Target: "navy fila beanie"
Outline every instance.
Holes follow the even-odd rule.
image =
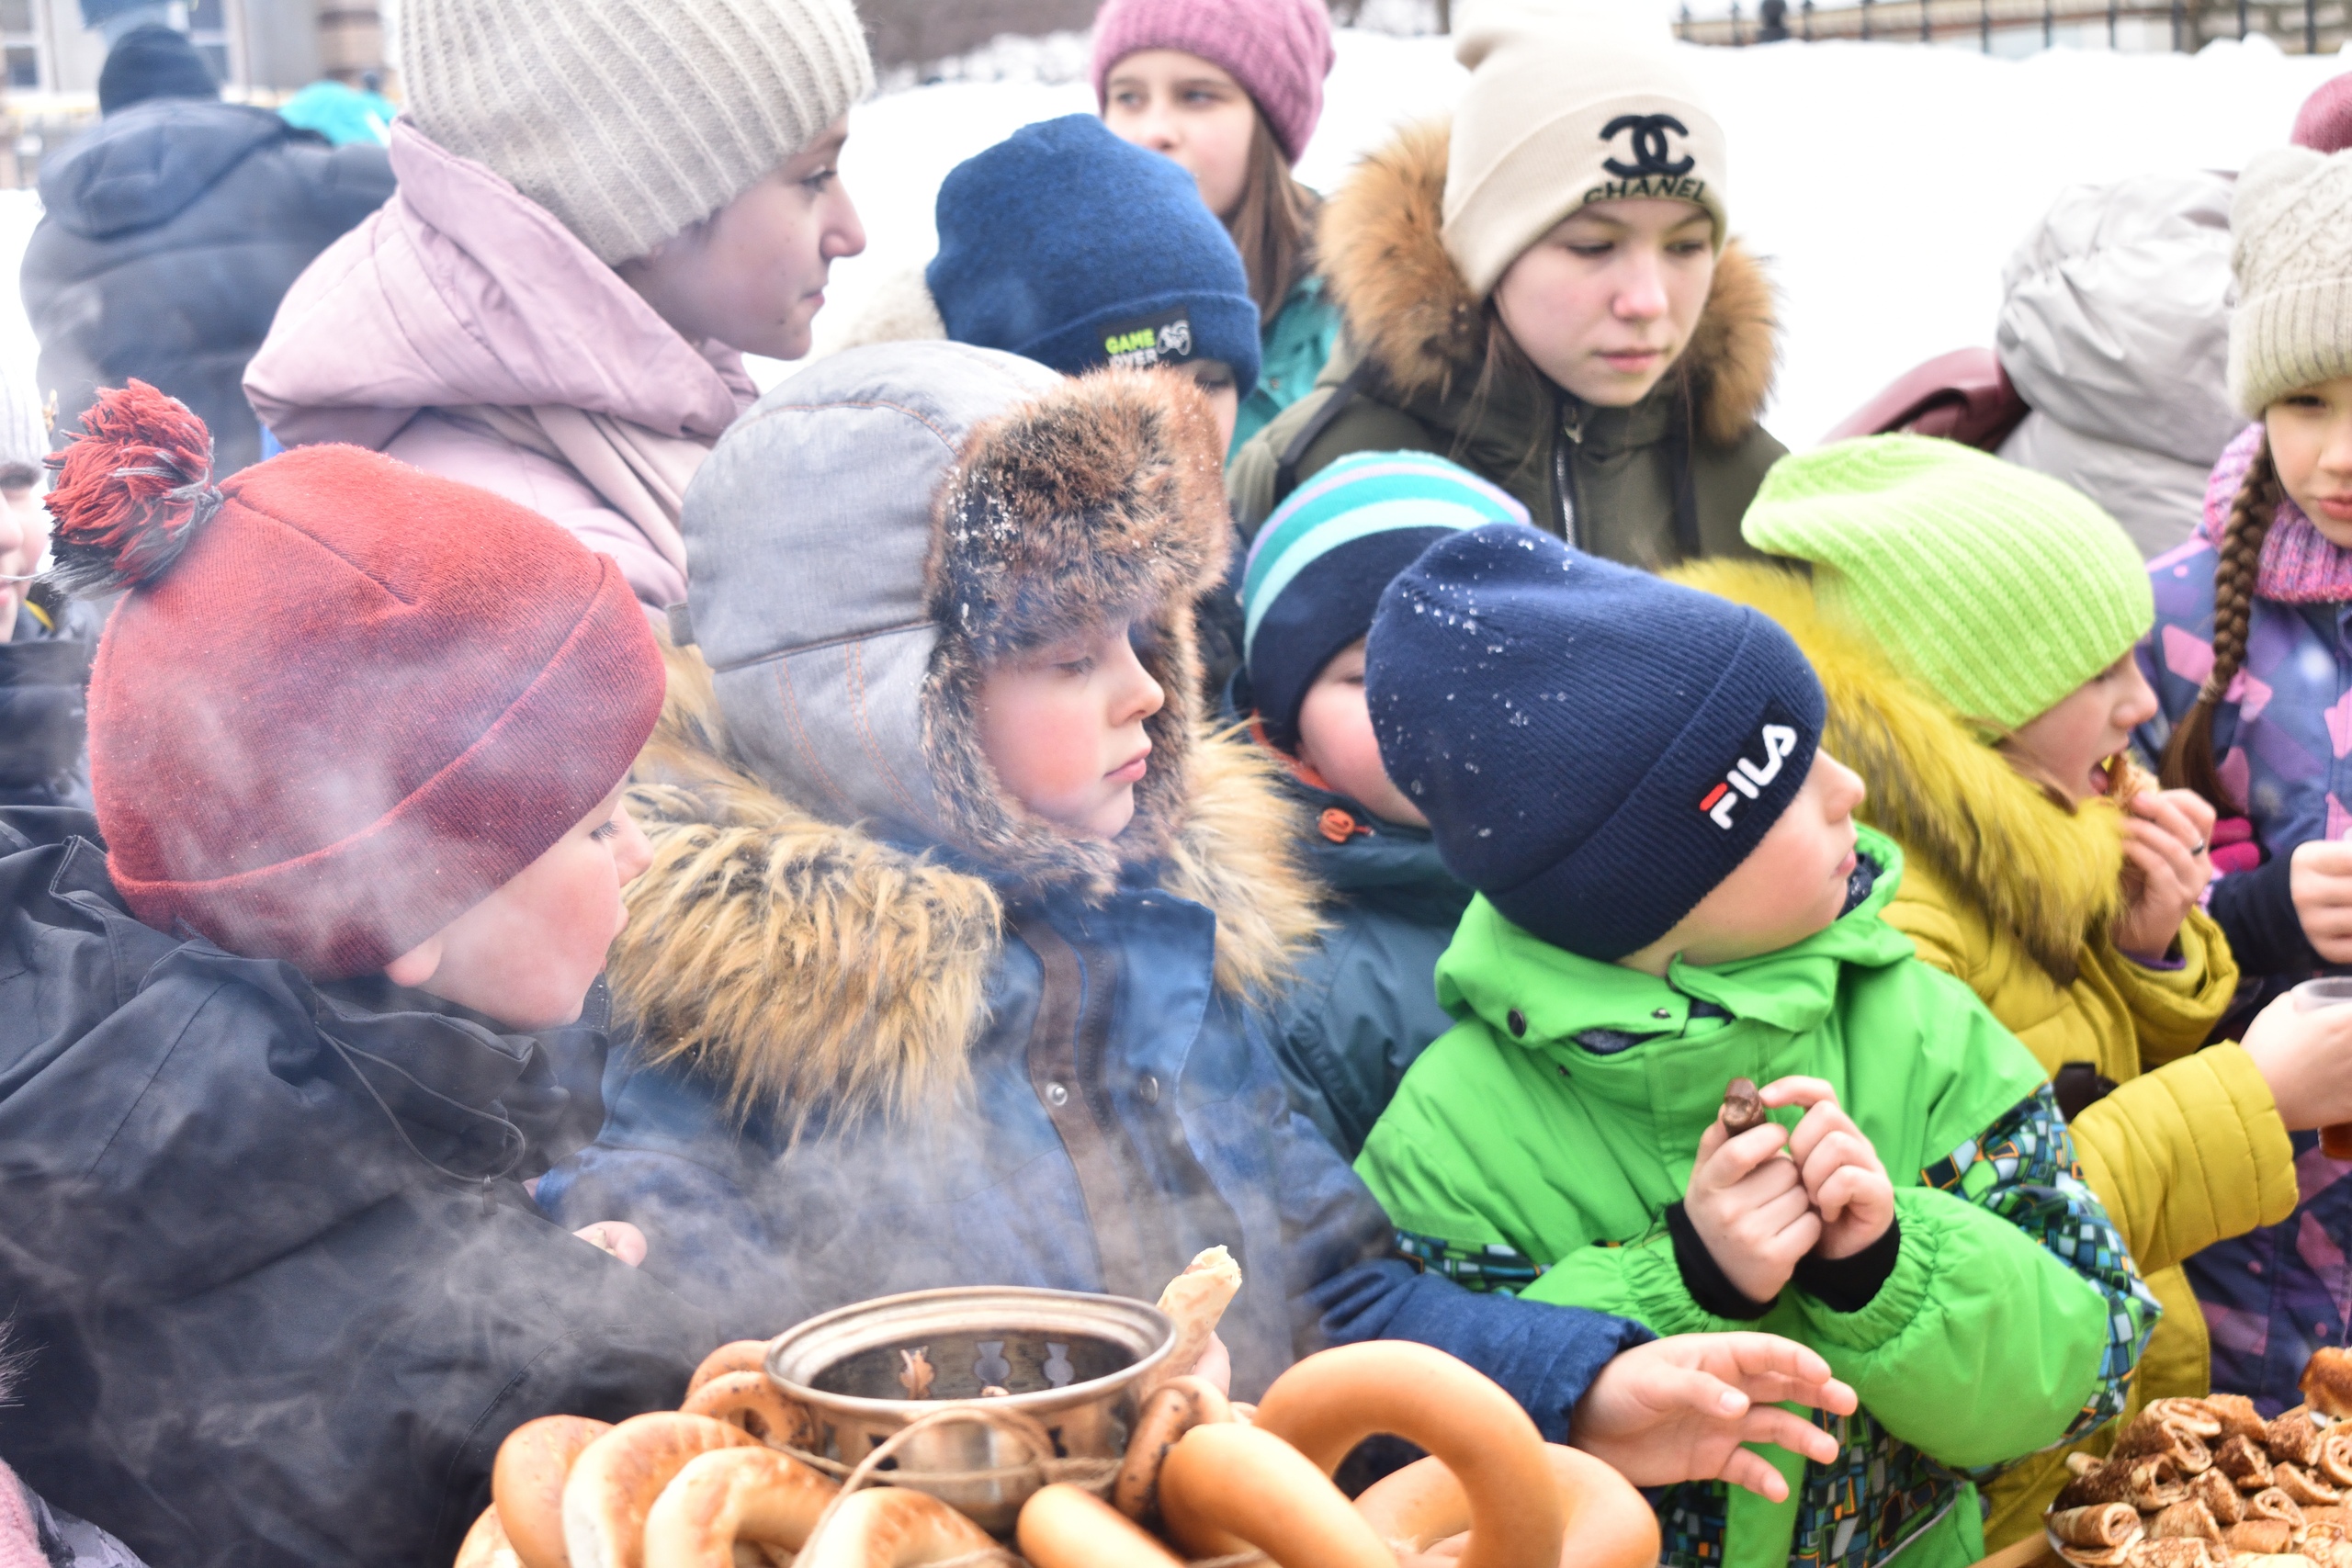
[[[1513,922],[1556,947],[1610,962],[1657,942],[1745,860],[1804,784],[1825,718],[1825,696],[1812,669],[1787,634],[1759,612],[1581,553],[1525,526],[1499,524],[1453,535],[1431,546],[1385,590],[1368,638],[1368,704],[1386,773],[1427,816],[1444,864]]]

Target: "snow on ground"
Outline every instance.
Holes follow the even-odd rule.
[[[1939,352],[1991,342],[2005,259],[2066,186],[2182,167],[2237,168],[2251,152],[2284,141],[2302,96],[2352,61],[2285,55],[2259,38],[2211,44],[2196,56],[2064,50],[2009,61],[1951,48],[1843,42],[1688,51],[1726,128],[1732,154],[1729,191],[1734,230],[1770,261],[1784,299],[1784,367],[1770,423],[1785,441],[1808,445],[1899,373]],[[1085,83],[1040,81],[950,81],[879,96],[856,110],[842,171],[869,229],[868,252],[836,265],[829,305],[817,324],[820,351],[853,321],[879,280],[922,265],[936,246],[931,213],[939,182],[954,165],[1027,122],[1095,107]],[[1343,31],[1324,119],[1299,168],[1304,181],[1327,190],[1397,125],[1448,109],[1465,79],[1442,39]]]

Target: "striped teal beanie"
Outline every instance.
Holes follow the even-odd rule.
[[[1454,464],[1425,452],[1351,454],[1316,473],[1265,521],[1249,554],[1240,592],[1245,615],[1243,683],[1236,694],[1244,711],[1254,707],[1272,743],[1288,752],[1297,745],[1297,719],[1306,694],[1329,660],[1368,631],[1382,593],[1392,579],[1442,536],[1494,523],[1530,523],[1526,509],[1510,494]]]

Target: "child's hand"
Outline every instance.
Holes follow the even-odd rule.
[[[1892,1182],[1868,1138],[1837,1102],[1833,1086],[1819,1078],[1791,1076],[1766,1086],[1760,1092],[1768,1106],[1803,1105],[1809,1108],[1790,1138],[1790,1153],[1822,1225],[1818,1255],[1832,1260],[1854,1256],[1880,1239],[1894,1219]]]
[[[2290,880],[2290,897],[2305,936],[2321,958],[2331,964],[2352,963],[2352,841],[2313,840],[2296,846],[2291,855]]]
[[[2291,994],[2277,998],[2260,1013],[2245,1032],[2242,1044],[2270,1089],[2282,1122],[2291,1132],[2352,1121],[2352,1006],[2336,1006],[2299,1012]]]
[[[1615,1467],[1638,1487],[1722,1479],[1779,1502],[1789,1495],[1785,1481],[1764,1458],[1740,1446],[1746,1442],[1773,1443],[1823,1464],[1836,1458],[1838,1444],[1828,1432],[1774,1404],[1784,1400],[1845,1415],[1858,1408],[1854,1390],[1832,1378],[1827,1363],[1812,1349],[1778,1337],[1756,1332],[1683,1336],[1650,1342],[1618,1355],[1605,1366],[1572,1411],[1569,1442]]]
[[[2127,903],[2113,930],[2114,945],[2124,954],[2146,962],[2159,962],[2168,954],[2189,911],[2197,906],[2212,876],[2209,849],[2215,820],[2214,808],[2190,790],[2145,791],[2131,799],[2125,827],[2123,887]]]
[[[1719,1117],[1703,1134],[1684,1199],[1685,1212],[1710,1255],[1734,1286],[1754,1302],[1770,1302],[1787,1283],[1798,1261],[1815,1248],[1823,1229],[1795,1163],[1780,1156],[1789,1131],[1770,1122],[1731,1138]]]
[[[648,1241],[641,1230],[632,1223],[622,1221],[596,1222],[574,1231],[572,1235],[607,1253],[628,1266],[634,1268],[641,1265],[648,1251]]]

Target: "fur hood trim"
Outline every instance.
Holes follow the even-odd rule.
[[[630,921],[612,950],[608,973],[621,1022],[636,1030],[656,1062],[687,1061],[716,1082],[737,1114],[784,1106],[796,1134],[810,1116],[910,1115],[956,1096],[968,1080],[968,1051],[987,1024],[987,988],[1004,943],[1004,894],[978,874],[823,819],[771,791],[729,756],[706,665],[692,649],[671,651],[669,699],[634,773],[630,802],[654,849],[650,866],[626,895]],[[1286,980],[1319,929],[1314,891],[1296,852],[1306,825],[1280,789],[1272,762],[1235,736],[1193,737],[1190,807],[1156,878],[1161,890],[1205,905],[1216,914],[1216,984],[1229,994],[1255,997]]]
[[[1780,566],[1712,558],[1675,570],[1672,579],[1762,611],[1787,630],[1815,666],[1828,699],[1828,718],[1821,747],[1861,774],[1870,792],[1861,815],[1964,896],[1974,898],[1996,924],[2015,934],[2039,964],[2063,985],[2073,982],[2086,939],[2110,925],[2122,909],[2123,832],[2117,804],[2102,798],[2072,809],[2011,765],[1949,707],[1901,674],[1868,634],[1821,610],[1807,577]],[[2128,788],[2134,793],[2147,782],[2135,774]]]
[[[923,748],[953,843],[993,874],[1034,888],[1075,886],[1105,897],[1125,869],[1167,858],[1183,827],[1201,671],[1193,626],[1194,603],[1216,587],[1226,567],[1230,528],[1215,423],[1205,399],[1188,383],[1165,374],[1110,368],[1073,379],[973,431],[939,498],[927,579],[930,616],[941,629],[923,692]],[[1147,777],[1135,788],[1135,821],[1112,842],[1076,838],[1036,817],[1002,788],[978,739],[975,721],[986,667],[1111,620],[1132,617],[1138,657],[1165,694],[1164,705],[1143,725],[1153,751]]]
[[[1409,127],[1386,147],[1366,157],[1323,208],[1317,235],[1323,270],[1351,341],[1374,364],[1388,389],[1402,399],[1447,402],[1476,389],[1487,363],[1490,317],[1453,263],[1442,241],[1450,131],[1447,121]],[[1733,446],[1755,425],[1771,389],[1779,355],[1774,294],[1761,265],[1735,239],[1720,253],[1707,305],[1675,372],[1689,389],[1701,441],[1717,447]]]

